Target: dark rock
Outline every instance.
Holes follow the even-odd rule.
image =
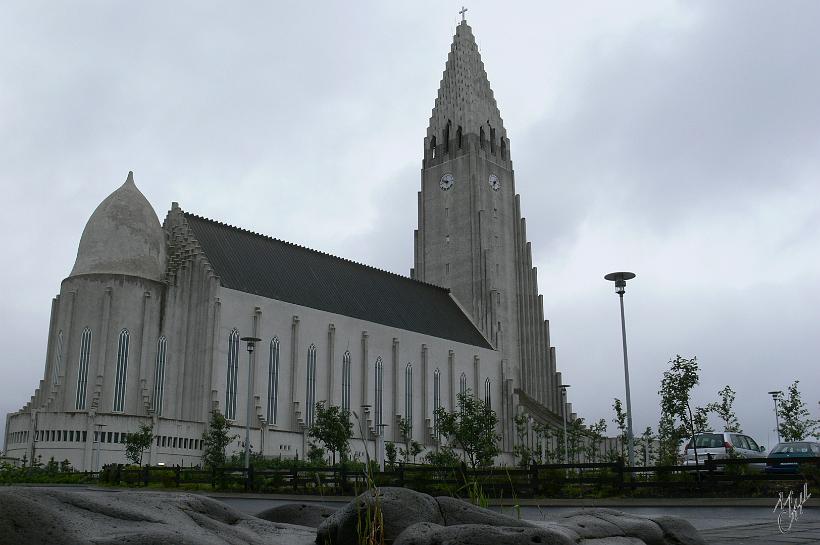
[[[239,512],[216,500],[193,494],[178,494],[136,491],[98,490],[69,488],[27,487],[0,487],[0,545],[81,545],[111,545],[120,544],[143,545],[178,545],[195,543],[199,545],[224,545],[240,543],[251,545],[306,545],[315,541],[315,530],[293,525],[271,523]]]
[[[660,526],[664,534],[665,544],[672,545],[705,545],[705,543],[696,529],[687,521],[679,517],[662,515],[656,516],[650,518]]]
[[[408,527],[419,522],[428,522],[436,524],[443,524],[443,519],[437,503],[433,497],[409,489],[386,487],[364,493],[326,519],[317,530],[317,545],[345,545],[358,543],[357,538],[362,528],[373,528],[378,522],[379,513],[383,526],[385,542],[389,545]]]
[[[560,531],[545,528],[533,527],[509,527],[474,524],[447,526],[442,526],[426,523],[421,523],[410,527],[403,532],[393,545],[439,545],[443,544],[452,545],[575,545],[575,540]]]
[[[336,511],[336,509],[321,505],[314,504],[296,503],[292,503],[271,508],[263,511],[254,516],[272,522],[284,523],[317,528]]]
[[[438,504],[446,526],[470,524],[482,524],[492,526],[517,527],[533,527],[533,524],[529,522],[504,515],[494,511],[477,506],[462,500],[450,497],[441,496],[435,498]]]

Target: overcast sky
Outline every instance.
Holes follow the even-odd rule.
[[[512,145],[510,149],[558,361],[576,411],[588,420],[612,419],[611,398],[624,396],[617,295],[602,276],[612,270],[633,270],[639,276],[627,286],[626,305],[635,428],[658,425],[658,383],[670,357],[697,355],[702,367],[696,402],[710,402],[725,383],[734,386],[740,424],[762,444],[772,445],[774,421],[768,390],[785,388],[796,379],[814,416],[818,417],[820,337],[820,42],[818,1],[651,2],[470,2],[468,14]],[[123,182],[129,169],[162,220],[173,200],[189,211],[403,274],[412,266],[412,246],[424,135],[458,17],[456,2],[38,2],[4,2],[0,17],[0,156],[3,312],[0,318],[0,415],[22,407],[42,377],[51,299],[71,269],[83,226],[98,203]]]

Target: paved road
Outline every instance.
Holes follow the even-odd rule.
[[[798,519],[794,521],[790,530],[784,534],[778,529],[777,516],[770,507],[721,507],[717,506],[701,507],[688,506],[684,507],[669,506],[647,507],[617,506],[611,508],[638,515],[663,514],[678,516],[687,520],[700,531],[708,545],[741,545],[820,544],[820,508],[806,505]],[[265,509],[294,501],[287,500],[228,497],[219,497],[218,499],[246,513],[254,514]],[[521,517],[528,520],[541,520],[549,516],[584,509],[577,507],[548,507],[542,508],[526,506],[521,508]],[[333,507],[339,507],[344,504],[332,500],[320,501],[316,502]],[[506,508],[503,512],[515,516],[511,508]],[[784,529],[789,523],[786,515],[783,520]],[[306,498],[298,501],[311,501]]]

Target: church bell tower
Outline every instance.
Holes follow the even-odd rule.
[[[517,403],[530,413],[547,421],[558,421],[566,413],[560,405],[560,373],[555,372],[554,350],[550,348],[548,323],[543,318],[543,299],[538,293],[535,270],[532,266],[530,245],[526,239],[526,226],[521,214],[510,153],[510,143],[470,26],[463,19],[457,27],[425,138],[420,191],[418,195],[419,227],[415,233],[415,261],[412,276],[419,280],[446,287],[501,354]]]

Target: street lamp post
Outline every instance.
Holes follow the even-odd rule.
[[[773,401],[774,405],[774,409],[776,420],[776,431],[778,443],[780,443],[781,439],[779,431],[779,416],[777,408],[777,403],[780,397],[784,393],[781,391],[771,391],[767,393],[772,396]]]
[[[245,434],[245,469],[249,471],[250,465],[250,427],[252,407],[252,391],[253,377],[252,354],[255,348],[255,343],[260,341],[260,338],[252,337],[242,337],[241,340],[247,342],[248,360],[248,373],[247,402]]]
[[[381,423],[377,425],[378,436],[377,437],[377,445],[376,449],[378,453],[378,461],[381,473],[385,471],[385,454],[384,429],[389,425]]]
[[[624,308],[623,296],[625,292],[626,281],[635,278],[635,274],[631,272],[614,272],[604,276],[605,280],[611,281],[615,281],[616,292],[619,296],[622,332],[622,339],[624,366],[627,414],[628,452],[628,461],[630,467],[634,467],[634,441],[632,419],[630,387],[628,364],[627,345],[625,325]]]
[[[102,436],[102,429],[107,425],[99,423],[94,425],[98,428],[97,433],[97,452],[95,468],[99,471],[100,469],[100,459]]]
[[[568,450],[567,424],[566,405],[566,390],[572,385],[563,384],[560,386],[562,394],[563,433],[564,445],[564,463],[569,465]]]

